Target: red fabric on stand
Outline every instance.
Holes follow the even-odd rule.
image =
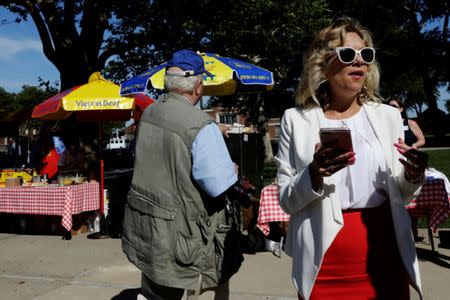
[[[279,195],[278,186],[274,183],[263,188],[261,193],[259,210],[258,214],[257,227],[263,232],[265,236],[269,235],[270,230],[269,222],[290,221],[290,215],[284,212],[280,206],[279,201]]]
[[[42,176],[46,173],[47,178],[50,179],[54,179],[54,178],[58,172],[58,162],[60,158],[60,156],[57,152],[55,148],[52,148],[49,153],[42,161],[44,164],[44,166],[40,172],[41,177]]]
[[[314,286],[310,299],[315,300],[322,300],[331,299],[335,300],[392,299],[402,300],[409,299],[409,279],[398,250],[390,210],[389,203],[385,202],[382,206],[373,208],[343,211],[344,226],[338,234],[326,253]]]
[[[416,199],[413,200],[405,207],[412,218],[418,218],[424,216],[428,218],[428,225],[435,233],[437,230],[439,225],[447,219],[450,213],[450,199],[445,187],[445,183],[443,179],[427,179],[427,182],[423,185],[419,194]]]
[[[85,211],[91,211],[99,209],[99,183],[84,183],[76,185],[56,187],[51,186],[35,187],[5,188],[0,189],[0,212],[4,213],[42,215],[58,215],[62,216],[61,224],[69,232],[72,228],[72,216]]]

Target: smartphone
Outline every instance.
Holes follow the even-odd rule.
[[[319,132],[320,141],[323,146],[330,147],[336,150],[337,152],[342,153],[348,152],[353,150],[351,135],[350,129],[345,127],[340,127],[336,128],[321,128]]]

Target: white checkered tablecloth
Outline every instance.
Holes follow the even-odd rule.
[[[420,217],[424,216],[428,218],[429,227],[435,232],[440,224],[450,215],[450,200],[445,187],[444,180],[440,179],[431,179],[424,184],[417,198],[407,205],[406,207],[410,215],[414,217]]]
[[[85,183],[77,185],[58,187],[28,187],[6,188],[0,188],[0,212],[5,213],[27,214],[46,215],[58,215],[62,216],[62,226],[69,231],[72,229],[72,215],[78,214],[85,211],[90,211],[99,209],[100,202],[99,197],[99,183]]]
[[[279,195],[278,186],[274,184],[266,186],[262,189],[258,216],[257,225],[266,236],[270,233],[270,228],[268,222],[290,221],[290,215],[285,213],[281,208],[279,204]]]

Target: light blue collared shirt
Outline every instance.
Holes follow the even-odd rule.
[[[214,123],[210,123],[201,129],[193,143],[192,148],[192,155],[193,159],[192,174],[194,179],[207,194],[214,198],[223,193],[237,181],[237,177],[234,166],[225,143],[221,132],[218,126]]]
[[[57,153],[61,155],[66,149],[65,145],[61,138],[58,136],[52,136],[53,141],[55,149],[56,149]]]

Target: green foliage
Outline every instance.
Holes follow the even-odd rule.
[[[182,48],[190,48],[244,59],[274,71],[277,84],[270,100],[277,99],[277,105],[273,105],[279,116],[286,106],[291,106],[291,95],[301,69],[301,57],[313,33],[328,22],[326,0],[294,1],[285,2],[266,0],[235,1],[231,0],[182,0],[94,1],[72,1],[52,0],[37,2],[32,5],[27,2],[19,0],[8,1],[0,0],[0,4],[18,15],[18,19],[26,19],[31,16],[37,27],[43,44],[44,54],[57,67],[61,74],[61,88],[65,89],[81,83],[85,83],[91,73],[104,68],[107,77],[117,82],[139,73],[166,60],[173,51]]]
[[[448,29],[449,11],[449,0],[438,1],[430,0],[296,0],[290,1],[256,0],[239,1],[229,0],[160,0],[112,1],[52,0],[32,2],[20,0],[0,0],[0,5],[17,14],[17,20],[28,19],[34,21],[40,35],[45,55],[60,70],[62,90],[86,82],[92,72],[102,70],[106,77],[118,83],[166,60],[173,51],[183,48],[205,51],[242,59],[266,68],[274,72],[276,84],[273,91],[259,96],[244,96],[240,95],[215,100],[242,107],[244,112],[252,114],[262,105],[269,116],[280,116],[287,107],[293,106],[292,96],[302,69],[302,57],[315,33],[327,24],[332,17],[346,15],[356,18],[373,32],[379,61],[382,67],[382,94],[386,97],[400,97],[407,100],[407,106],[416,110],[420,114],[423,106],[436,107],[437,87],[448,84],[450,68]]]
[[[139,34],[147,34],[146,43],[109,61],[106,71],[110,77],[119,82],[165,61],[173,51],[183,48],[191,48],[195,50],[215,53],[244,60],[266,68],[274,72],[276,83],[273,92],[262,95],[235,95],[231,97],[215,98],[216,102],[225,103],[225,106],[239,106],[243,112],[253,114],[264,102],[265,110],[276,116],[280,116],[285,109],[293,105],[292,95],[302,68],[302,56],[315,32],[328,23],[326,0],[304,1],[280,1],[260,0],[238,1],[224,0],[196,1],[177,1],[176,5],[171,1],[156,1],[151,2],[147,15],[122,23],[125,28],[134,28],[127,25],[138,21],[142,29]],[[127,43],[135,33],[128,29],[118,42]]]
[[[276,83],[273,92],[261,95],[262,99],[255,96],[241,96],[240,98],[247,98],[248,108],[257,98],[264,106],[265,110],[269,115],[280,116],[285,109],[293,106],[292,96],[302,69],[302,57],[315,33],[329,22],[326,1],[254,1],[230,1],[224,8],[224,13],[214,15],[213,27],[210,38],[210,48],[215,49],[226,49],[224,55],[240,58],[261,66],[273,71]],[[260,105],[253,105],[253,109],[249,112],[254,116]],[[230,101],[226,98],[223,102]]]
[[[0,5],[5,7],[17,15],[18,20],[32,19],[35,24],[41,39],[44,54],[55,66],[60,71],[61,86],[63,90],[86,82],[91,74],[96,71],[102,70],[107,60],[113,56],[129,51],[138,45],[143,45],[146,40],[140,39],[139,28],[136,23],[140,16],[148,12],[149,3],[154,2],[149,0],[127,1],[112,0],[108,1],[93,0],[89,1],[75,0],[71,1],[57,0],[35,1],[11,0],[0,0]],[[120,39],[126,32],[122,20],[132,20],[127,31],[135,33],[135,38],[120,43]]]
[[[57,93],[57,89],[51,86],[44,88],[37,86],[28,86],[24,85],[19,93],[9,93],[0,87],[0,121],[4,122],[15,121],[20,121],[30,119],[32,111],[36,105],[48,98]]]
[[[14,94],[8,93],[4,88],[0,87],[0,120],[2,120],[6,118],[6,117],[10,112],[12,107],[16,106],[16,104],[14,100]]]
[[[269,185],[275,180],[277,172],[277,167],[275,162],[264,163],[264,169],[263,173],[264,185],[265,186]]]
[[[348,15],[356,18],[373,32],[375,45],[377,49],[377,58],[380,63],[382,72],[382,95],[386,97],[399,97],[406,101],[407,108],[415,109],[417,114],[421,115],[423,103],[432,108],[437,108],[438,87],[444,85],[449,82],[450,59],[448,49],[449,45],[448,32],[448,22],[450,11],[449,1],[419,0],[403,0],[399,1],[381,0],[354,0],[334,1],[330,0],[330,7],[335,15]]]

